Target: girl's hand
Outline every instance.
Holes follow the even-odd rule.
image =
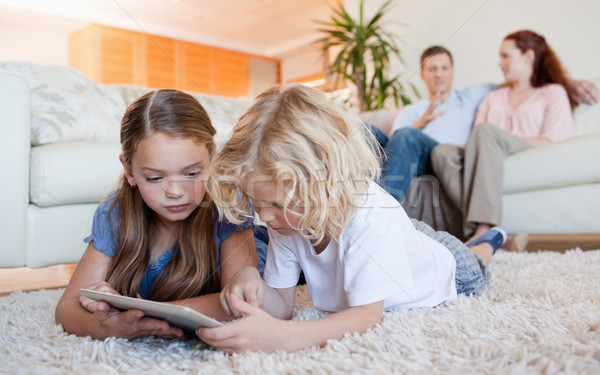
[[[230,304],[230,295],[233,294],[240,300],[245,301],[249,304],[255,307],[261,307],[263,303],[264,293],[264,285],[259,273],[255,267],[246,267],[237,272],[231,279],[227,285],[223,288],[220,294],[220,299],[222,307],[229,316],[241,317],[243,314]]]
[[[183,331],[179,328],[170,326],[167,322],[157,319],[146,317],[142,310],[133,309],[122,312],[113,308],[108,304],[103,302],[98,304],[94,314],[98,322],[97,329],[101,336],[109,337],[114,336],[121,338],[133,339],[152,335],[170,339],[185,339]]]
[[[132,339],[152,335],[170,339],[173,338],[183,339],[184,335],[182,330],[178,328],[170,326],[168,323],[158,319],[145,317],[145,313],[141,310],[134,309],[126,311],[121,311],[112,307],[107,302],[101,301],[94,301],[80,294],[79,301],[82,306],[91,313],[93,313],[98,322],[97,327],[98,331],[107,337],[114,336],[122,338]],[[106,282],[102,281],[85,288],[92,290],[118,295],[120,294]]]
[[[92,313],[95,313],[99,304],[103,306],[111,307],[105,302],[99,301],[95,301],[80,294],[79,299],[80,304],[87,310]],[[88,289],[101,292],[119,295],[119,293],[109,284],[105,280],[91,285],[84,289]]]
[[[278,349],[286,349],[286,345],[293,339],[286,337],[283,325],[287,324],[288,322],[276,319],[261,309],[239,299],[233,292],[229,297],[229,304],[233,310],[240,312],[243,316],[242,319],[229,323],[224,326],[215,328],[200,328],[195,332],[201,340],[215,348],[227,353],[242,352],[246,350],[259,350],[267,352],[271,352]]]

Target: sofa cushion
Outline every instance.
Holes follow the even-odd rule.
[[[503,192],[506,194],[584,184],[596,183],[600,182],[600,163],[596,162],[600,159],[600,133],[594,133],[574,138],[564,141],[543,146],[531,148],[519,153],[509,156],[504,163],[504,179]]]
[[[503,217],[500,225],[509,233],[525,232],[535,234],[583,234],[600,233],[600,199],[600,184],[583,184],[566,187],[508,194],[503,194]]]
[[[31,145],[39,145],[59,142],[74,141],[118,141],[120,122],[125,105],[117,90],[101,90],[98,85],[76,70],[67,67],[19,62],[1,62],[0,69],[22,76],[30,86],[31,98]]]
[[[46,207],[69,204],[88,203],[97,203],[114,188],[122,169],[119,159],[120,147],[119,143],[85,142],[68,142],[32,147],[31,151],[30,172],[30,201],[41,207]]]
[[[600,133],[600,102],[592,105],[581,105],[576,108],[574,112],[574,119],[575,131],[576,135],[583,135],[595,133]],[[598,83],[600,88],[600,81],[599,83]]]

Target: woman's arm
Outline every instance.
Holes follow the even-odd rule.
[[[276,319],[264,311],[241,300],[232,293],[230,304],[244,315],[242,319],[217,328],[201,328],[196,331],[198,337],[210,345],[227,353],[240,352],[247,350],[259,350],[269,352],[277,350],[295,351],[316,345],[323,346],[328,339],[340,339],[347,333],[363,333],[381,321],[383,313],[383,300],[371,304],[353,307],[343,311],[329,315],[320,319],[304,321],[289,321]]]
[[[523,138],[523,140],[524,140],[530,144],[535,147],[538,146],[540,146],[552,143],[552,142],[549,138],[545,137],[537,137],[533,138]]]
[[[575,80],[571,79],[570,84],[574,89],[577,95],[575,99],[578,105],[582,104],[586,104],[591,105],[597,103],[599,94],[598,89],[594,83],[589,81],[581,80]]]
[[[151,335],[155,335],[168,338],[183,338],[183,332],[178,328],[172,327],[167,323],[151,318],[145,318],[143,312],[139,310],[131,310],[123,312],[119,312],[104,302],[94,302],[80,295],[79,288],[93,288],[98,290],[115,292],[104,282],[111,258],[95,248],[91,241],[79,262],[65,291],[58,302],[55,312],[55,319],[57,323],[62,325],[65,331],[80,336],[89,336],[100,339],[113,336],[129,339]],[[86,306],[82,306],[82,301]]]

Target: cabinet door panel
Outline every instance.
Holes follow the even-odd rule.
[[[177,69],[178,85],[181,89],[196,92],[209,93],[213,93],[212,75],[212,71],[214,64],[214,49],[210,47],[187,42],[178,42],[178,47],[177,60],[179,64],[176,68]]]
[[[227,96],[236,97],[249,95],[249,59],[248,55],[241,53],[225,50],[216,50],[216,54],[214,74],[215,82],[215,94],[223,96]]]
[[[142,52],[146,62],[146,85],[155,88],[176,88],[175,75],[175,41],[172,39],[147,35],[144,37],[145,51]]]
[[[111,28],[99,28],[98,32],[100,35],[100,55],[101,53],[100,80],[103,83],[123,83],[134,82],[135,76],[134,72],[136,60],[135,59],[135,34],[128,31]]]

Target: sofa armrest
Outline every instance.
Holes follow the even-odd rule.
[[[378,110],[371,111],[360,113],[359,116],[360,120],[370,125],[374,126],[385,133],[387,137],[391,136],[393,124],[400,110],[394,110],[380,109]]]
[[[573,138],[568,140],[528,149],[522,152],[509,156],[504,163],[504,178],[503,193],[511,193],[565,187],[576,185],[596,183],[600,182],[600,137],[600,133],[594,133]]]
[[[0,160],[3,177],[3,181],[0,196],[0,237],[2,241],[0,248],[0,267],[13,267],[25,265],[26,256],[25,249],[26,214],[29,201],[29,176],[30,132],[30,89],[25,80],[18,76],[0,71]]]

